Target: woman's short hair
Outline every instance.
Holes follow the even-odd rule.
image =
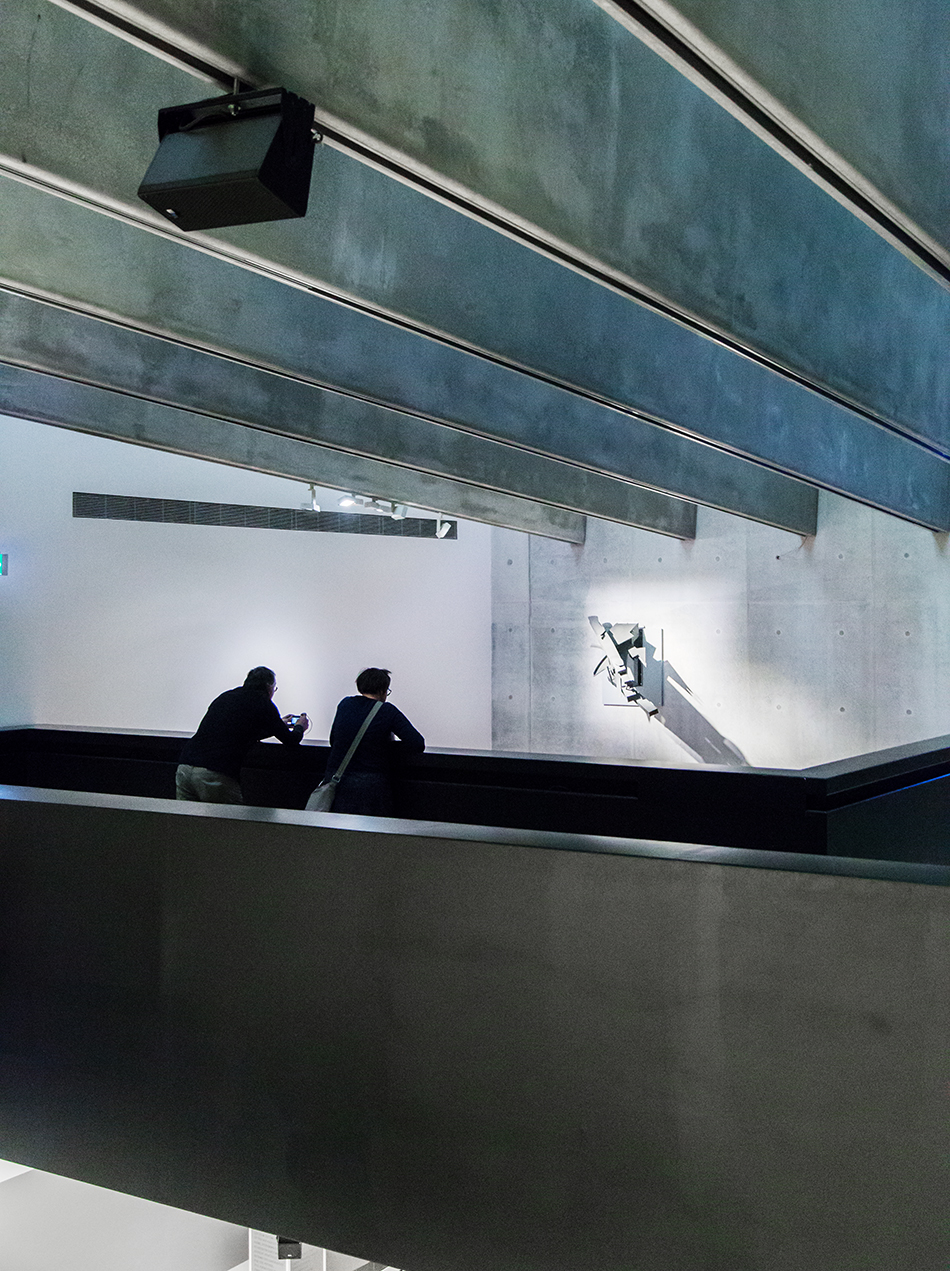
[[[356,686],[359,693],[375,696],[384,695],[390,687],[391,679],[391,674],[389,670],[384,668],[369,667],[361,671],[356,680]]]
[[[242,687],[259,690],[270,691],[276,682],[276,675],[269,667],[259,666],[249,670]]]

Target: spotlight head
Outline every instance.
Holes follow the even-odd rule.
[[[182,230],[197,230],[299,217],[306,215],[314,149],[312,103],[282,88],[235,93],[158,111],[159,147],[137,192],[140,198]]]
[[[354,496],[349,494],[347,494],[339,499],[338,504],[341,508],[350,508],[356,506],[356,500]]]
[[[444,522],[439,522],[436,531],[436,537],[440,539],[444,538],[450,531],[452,527],[452,522],[448,521]]]

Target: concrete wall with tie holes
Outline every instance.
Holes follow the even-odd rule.
[[[577,548],[507,531],[493,531],[493,732],[495,749],[681,762],[696,760],[668,729],[636,708],[604,706],[601,682],[591,674],[600,656],[587,615],[617,623],[640,622],[657,648],[661,631],[667,671],[667,699],[684,697],[668,686],[670,669],[693,693],[688,702],[754,766],[803,767],[950,732],[950,553],[946,535],[932,533],[840,497],[822,493],[817,537],[808,539],[701,508],[695,541],[681,542],[612,524],[590,520],[586,545]]]

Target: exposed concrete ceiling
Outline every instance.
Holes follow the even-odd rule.
[[[910,257],[946,282],[950,276],[950,191],[944,176],[950,166],[950,133],[947,116],[945,51],[950,43],[950,8],[941,0],[887,0],[870,6],[865,0],[809,0],[764,5],[757,0],[609,0],[593,0],[787,158]]]
[[[472,439],[468,483],[374,459],[266,428],[257,428],[61,377],[8,366],[0,368],[0,412],[173,452],[376,497],[383,491],[388,499],[432,510],[447,510],[470,519],[576,543],[585,541],[585,517],[573,511],[540,503],[496,489],[504,479],[505,457],[493,443]],[[683,538],[693,537],[695,508],[690,503],[668,500],[638,488],[543,460],[534,465],[519,464],[519,475],[526,484],[532,473],[537,484],[559,479],[566,497],[600,503],[605,519],[619,519],[628,524],[641,515],[655,530],[667,509],[679,509],[679,519],[672,519],[659,531]],[[386,413],[370,408],[350,419],[351,427],[367,422],[373,427]],[[488,488],[474,483],[479,473],[496,484]]]
[[[682,498],[808,533],[815,525],[815,486],[831,488],[934,529],[950,527],[948,443],[950,296],[935,279],[797,169],[592,0],[524,0],[501,8],[488,0],[458,0],[434,7],[423,0],[322,0],[318,5],[268,0],[233,8],[208,0],[153,0],[134,7],[115,0],[7,0],[0,63],[8,98],[0,122],[0,190],[0,276],[14,292],[66,300],[73,308],[173,341],[398,409],[460,438],[465,432],[620,483],[649,486],[661,531],[683,524]],[[138,202],[134,192],[154,149],[157,108],[214,93],[187,71],[106,29],[116,15],[189,58],[204,57],[214,76],[283,84],[310,97],[340,146],[361,145],[387,173],[324,145],[316,154],[311,212],[306,219],[184,237]],[[53,374],[78,374],[47,349],[4,344],[0,359]],[[167,405],[222,416],[221,406],[171,392],[152,375],[150,390],[123,388]],[[604,515],[553,486],[540,487],[537,503]],[[445,449],[444,478],[470,480]],[[360,450],[391,465],[403,456]],[[228,413],[245,428],[265,422]]]

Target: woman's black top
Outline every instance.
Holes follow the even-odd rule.
[[[388,774],[396,751],[401,754],[423,753],[425,746],[424,738],[400,710],[388,702],[384,702],[371,723],[346,771],[347,773],[364,772]],[[330,733],[330,749],[326,770],[327,780],[335,773],[346,754],[360,727],[375,704],[373,700],[359,695],[345,698],[339,703]],[[398,748],[391,739],[393,734],[401,740]]]

